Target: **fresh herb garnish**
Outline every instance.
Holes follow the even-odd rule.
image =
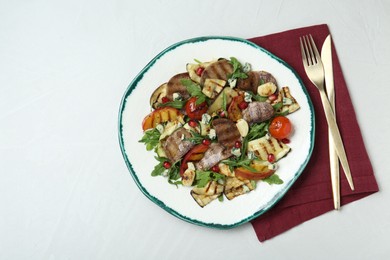
[[[200,188],[202,188],[206,186],[208,182],[213,181],[224,180],[226,176],[212,171],[204,171],[196,170],[196,176],[195,178],[197,187]]]
[[[188,138],[184,138],[184,140],[189,141],[195,144],[198,144],[202,142],[202,141],[206,138],[197,132],[193,130],[189,130],[192,135],[192,136]]]
[[[277,174],[274,173],[274,174],[269,177],[265,179],[262,180],[265,182],[266,182],[271,185],[273,184],[277,184],[278,185],[283,184],[283,180],[281,179],[280,178]]]
[[[233,69],[233,73],[229,75],[228,74],[228,78],[233,79],[245,79],[248,77],[246,73],[243,70],[243,68],[241,64],[235,57],[231,57],[230,60],[231,65],[232,63]]]
[[[242,167],[252,172],[257,172],[257,170],[250,166],[250,165],[254,159],[252,159],[245,157],[244,158],[238,157],[232,157],[222,161],[222,163],[223,163],[229,166],[230,170],[233,171],[233,168],[238,167]]]
[[[225,116],[227,116],[227,99],[225,91],[222,91],[222,108],[225,113]]]
[[[194,61],[199,64],[203,63],[199,60],[195,58],[194,57]]]
[[[153,128],[153,129],[145,131],[144,135],[143,136],[139,142],[144,143],[146,146],[147,151],[149,151],[153,149],[158,145],[160,136],[162,134],[155,128]]]
[[[268,132],[269,120],[264,122],[255,124],[252,125],[246,137],[245,138],[248,142],[262,137]]]
[[[164,103],[159,104],[158,107],[171,107],[179,109],[182,109],[185,105],[187,101],[185,100],[175,100],[173,101],[172,101]]]
[[[196,103],[196,105],[198,105],[206,101],[206,96],[202,91],[199,85],[189,79],[181,79],[180,81],[182,85],[186,87],[188,92],[189,92],[192,97],[196,97],[197,98]]]
[[[164,157],[157,157],[156,155],[155,159],[159,162],[154,168],[151,174],[153,176],[165,176],[165,174],[168,178],[168,183],[176,185],[181,184],[181,181],[177,181],[180,179],[180,167],[179,162],[174,163],[169,169],[164,168],[164,163],[169,160],[168,159]]]
[[[250,91],[245,91],[248,92],[250,95],[251,93],[252,99],[256,100],[254,101],[264,102],[269,98],[267,97],[261,96],[258,94],[254,94],[254,93]]]
[[[275,111],[279,111],[283,106],[283,103],[282,102],[278,102],[280,103],[275,103],[277,104],[273,105],[273,107]]]

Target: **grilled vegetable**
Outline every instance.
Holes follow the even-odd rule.
[[[274,83],[270,82],[267,82],[267,83],[260,85],[257,89],[257,93],[261,96],[267,97],[273,94],[277,91],[277,87]]]
[[[216,61],[211,61],[211,62],[193,63],[189,63],[186,65],[186,69],[191,79],[197,83],[200,84],[201,78],[201,76],[205,68],[212,63]]]
[[[154,109],[158,108],[158,105],[162,103],[163,103],[163,98],[166,97],[167,93],[167,83],[163,83],[165,84],[160,85],[152,94],[150,98],[150,104]]]
[[[145,117],[142,123],[142,127],[143,131],[153,128],[155,128],[158,124],[170,121],[178,121],[182,122],[183,120],[183,114],[177,109],[170,107],[164,107],[155,110],[149,114]]]
[[[289,147],[281,141],[277,139],[272,137],[265,136],[258,139],[248,142],[248,151],[252,152],[261,160],[267,161],[268,159],[268,155],[272,153],[275,157],[275,161],[277,161],[286,155],[290,151],[290,147]]]
[[[226,104],[228,104],[233,100],[231,99],[239,94],[232,88],[230,87],[225,87],[223,90],[217,97],[214,101],[209,107],[207,111],[207,113],[211,115],[212,114],[216,112],[217,112],[223,108],[224,98],[226,99]]]
[[[212,99],[213,99],[221,92],[224,87],[226,83],[226,81],[225,80],[217,79],[206,79],[204,83],[204,85],[202,91],[206,96]]]
[[[183,175],[187,168],[188,170],[188,163],[191,162],[196,162],[202,159],[205,153],[208,149],[208,145],[202,143],[193,147],[184,157],[181,164],[180,171],[180,175],[184,176]]]
[[[244,101],[244,97],[243,95],[234,96],[228,108],[228,118],[236,122],[243,117],[242,112],[240,106],[241,103],[242,105]]]
[[[199,206],[203,207],[208,204],[213,200],[217,198],[223,193],[224,189],[224,185],[219,184],[217,181],[210,181],[206,186],[201,188],[197,187],[194,187],[191,192],[192,196],[199,205]]]
[[[254,160],[249,166],[253,169],[249,169],[244,167],[239,167],[234,170],[235,174],[236,177],[240,179],[257,180],[259,180],[267,178],[274,174],[275,170],[269,168],[269,163],[267,162],[260,161]]]
[[[226,181],[224,193],[226,197],[230,200],[231,200],[236,197],[244,194],[254,189],[254,188],[250,180],[239,180],[238,178],[234,177],[229,177],[225,179],[227,180]]]

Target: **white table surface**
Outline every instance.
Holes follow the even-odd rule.
[[[389,236],[390,230],[390,195],[389,152],[390,140],[389,99],[390,43],[390,1],[299,1],[232,1],[228,0],[208,1],[116,1],[86,0],[56,1],[39,0],[27,1],[12,1],[0,0],[0,259],[333,259],[383,259],[390,256]],[[154,204],[141,193],[128,172],[119,148],[117,133],[117,119],[120,100],[129,83],[146,64],[161,50],[178,41],[203,35],[226,35],[247,38],[326,22],[330,26],[364,139],[380,188],[380,192],[344,207],[338,212],[331,212],[304,223],[264,243],[259,242],[251,225],[247,224],[231,230],[215,230],[189,224],[170,215]]]

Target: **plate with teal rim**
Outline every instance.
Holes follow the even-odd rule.
[[[236,227],[248,222],[263,214],[273,207],[286,193],[292,185],[299,177],[307,164],[313,150],[315,130],[314,123],[315,119],[313,106],[307,91],[297,73],[285,62],[268,51],[246,40],[232,37],[202,37],[185,40],[174,44],[161,52],[146,65],[128,86],[121,101],[119,113],[118,132],[120,147],[125,162],[132,177],[142,193],[157,205],[169,213],[183,220],[194,224],[213,228],[226,229]],[[222,202],[216,200],[202,208],[196,203],[190,194],[191,187],[177,186],[168,183],[166,177],[160,176],[152,177],[151,172],[157,163],[154,151],[146,151],[145,145],[139,142],[143,135],[142,122],[145,116],[151,112],[149,99],[154,90],[163,83],[168,81],[172,76],[186,71],[186,63],[194,63],[194,59],[202,61],[209,61],[223,57],[227,59],[235,57],[242,62],[248,62],[254,70],[263,70],[272,74],[276,79],[279,87],[288,86],[291,93],[300,105],[300,109],[288,116],[294,128],[289,145],[291,149],[290,153],[278,162],[277,174],[283,180],[283,184],[273,185],[258,180],[256,189],[250,192],[230,200],[225,198]]]

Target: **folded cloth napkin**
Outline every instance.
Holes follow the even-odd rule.
[[[264,241],[288,230],[293,227],[333,209],[333,205],[328,148],[328,128],[319,93],[316,88],[307,77],[303,67],[299,42],[299,37],[311,33],[318,48],[320,50],[325,39],[330,32],[326,24],[307,27],[291,30],[266,36],[253,38],[249,40],[271,52],[285,61],[299,74],[308,91],[314,106],[315,114],[315,141],[313,153],[307,166],[298,179],[282,199],[269,211],[251,222],[260,241]],[[375,179],[371,163],[367,154],[353,107],[341,69],[339,61],[333,43],[332,50],[336,104],[336,115],[339,128],[343,140],[355,187],[355,191],[351,190],[343,172],[340,166],[340,174],[341,206],[367,196],[379,190]]]

